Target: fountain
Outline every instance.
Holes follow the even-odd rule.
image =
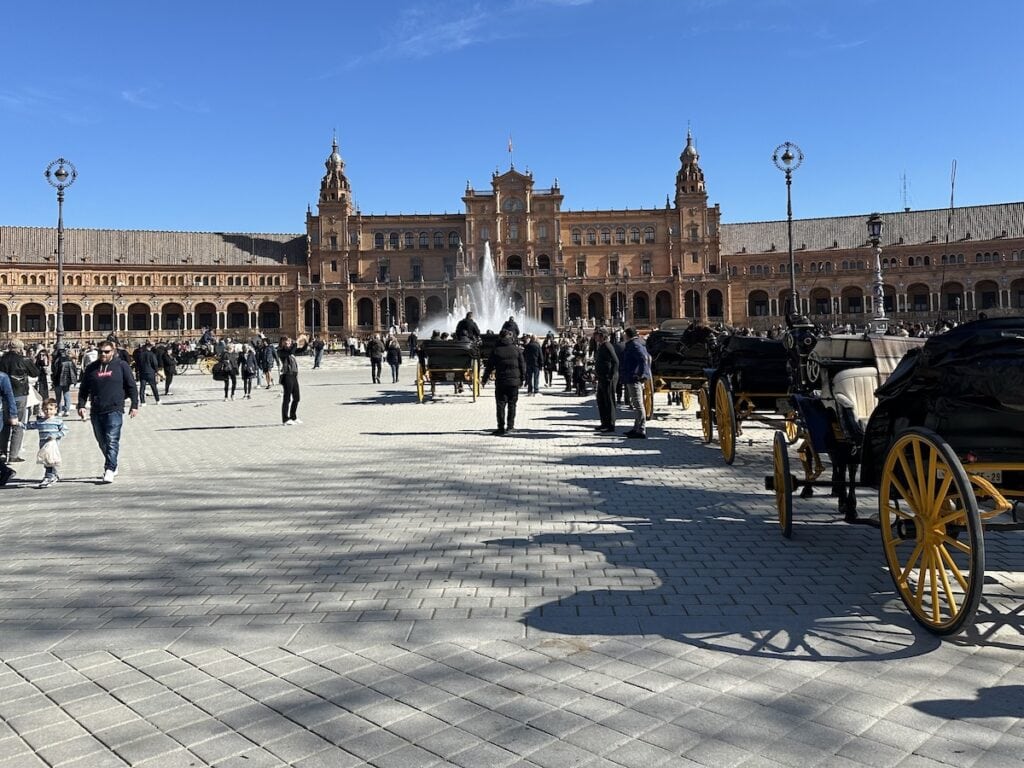
[[[516,308],[511,296],[503,282],[496,275],[488,241],[485,241],[483,261],[479,279],[461,288],[455,299],[452,310],[443,318],[437,316],[425,318],[419,332],[428,334],[434,330],[453,332],[458,322],[471,310],[474,314],[474,318],[481,332],[493,331],[497,333],[510,316],[514,318],[521,332],[543,336],[552,329],[537,319],[526,315],[525,308]]]

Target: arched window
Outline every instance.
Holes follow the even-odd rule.
[[[439,232],[435,232],[433,239],[434,248],[439,249],[444,248],[444,237],[443,233]]]
[[[384,249],[384,234],[379,232],[374,234],[374,245],[375,249]]]
[[[592,245],[596,244],[596,230],[591,228],[586,231],[586,241],[588,245]]]
[[[925,256],[924,259],[924,265],[926,266],[930,266],[931,264],[931,260],[930,256]]]
[[[521,256],[514,254],[508,257],[507,262],[507,271],[522,271],[523,266]]]
[[[655,231],[654,227],[647,226],[644,230],[644,243],[655,243]]]
[[[626,235],[624,227],[618,227],[615,231],[615,240],[617,244],[624,244],[626,239]]]
[[[611,232],[609,228],[602,228],[600,233],[601,239],[601,243],[606,245],[611,243]]]
[[[540,254],[537,258],[537,266],[538,270],[545,271],[549,271],[551,266],[550,261],[550,257],[546,254]]]
[[[630,243],[640,243],[640,231],[638,227],[631,227],[630,230]]]
[[[404,248],[410,249],[414,247],[414,236],[412,232],[407,232],[404,236]]]
[[[912,267],[915,266],[915,258],[911,256],[912,257],[908,257],[908,259],[907,263],[908,267]]]
[[[448,247],[451,249],[457,249],[459,245],[460,241],[460,237],[458,232],[453,231],[448,234]]]
[[[574,228],[571,232],[571,238],[572,244],[577,245],[581,245],[582,241],[582,234],[580,229],[576,229]]]
[[[429,248],[429,235],[425,232],[421,232],[419,235],[419,246],[421,249],[425,249]]]
[[[395,232],[389,233],[389,248],[393,250],[397,250],[399,246],[399,234]]]

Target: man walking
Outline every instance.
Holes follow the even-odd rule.
[[[146,342],[138,348],[135,359],[139,385],[140,406],[145,405],[145,396],[147,385],[150,388],[156,405],[160,405],[160,398],[157,383],[157,371],[160,366],[150,341]]]
[[[615,392],[619,376],[619,359],[608,336],[607,328],[601,327],[594,331],[595,348],[594,359],[594,371],[596,379],[596,399],[599,413],[600,423],[596,431],[606,433],[615,432],[616,413]]]
[[[376,333],[367,343],[366,348],[366,355],[370,358],[371,368],[372,383],[381,384],[380,378],[382,367],[382,362],[385,350],[380,338]]]
[[[628,399],[634,413],[634,428],[626,433],[626,437],[642,439],[646,438],[646,416],[644,400],[644,383],[652,378],[650,363],[651,359],[644,343],[639,337],[636,328],[630,326],[626,331],[626,343],[620,367],[620,375],[623,379]]]
[[[502,332],[486,364],[482,380],[483,385],[487,383],[493,373],[495,380],[495,394],[497,423],[496,436],[514,432],[518,391],[525,381],[526,367],[523,352],[510,334]]]
[[[523,351],[526,368],[527,382],[527,395],[535,395],[539,393],[540,372],[543,365],[544,357],[543,351],[535,336],[531,334]]]
[[[131,399],[129,418],[134,418],[138,414],[139,400],[138,390],[129,365],[117,356],[114,342],[104,341],[99,346],[99,359],[87,368],[83,373],[79,391],[77,411],[84,421],[86,402],[91,404],[90,418],[95,438],[104,457],[104,467],[101,482],[112,483],[117,473],[120,441],[125,399]]]

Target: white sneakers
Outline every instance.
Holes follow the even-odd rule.
[[[116,474],[114,470],[108,469],[104,471],[101,482],[105,484],[113,483]]]
[[[301,420],[297,419],[293,419],[284,422],[283,425],[286,426],[292,426],[304,424]]]

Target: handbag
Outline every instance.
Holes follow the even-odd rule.
[[[29,379],[29,384],[26,405],[29,409],[42,404],[43,400],[35,385],[35,380]]]

